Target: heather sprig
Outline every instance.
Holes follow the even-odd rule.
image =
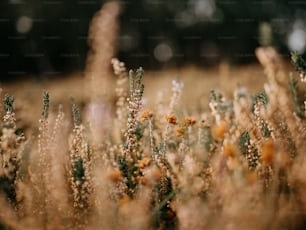
[[[48,117],[49,111],[50,101],[49,96],[49,92],[47,91],[46,90],[43,94],[43,108],[42,117],[45,119],[49,118]]]
[[[90,206],[90,196],[92,192],[91,164],[91,157],[90,148],[85,138],[84,129],[83,125],[81,123],[81,117],[80,110],[72,98],[72,111],[73,115],[74,127],[72,133],[72,141],[70,142],[69,149],[70,167],[69,171],[70,179],[70,187],[73,193],[73,206],[75,207],[77,214],[75,215],[80,215],[79,211],[83,211],[81,212],[86,214]]]
[[[75,102],[74,98],[72,97],[69,99],[71,100],[72,108],[73,121],[75,126],[77,126],[81,125],[81,113],[79,108]]]
[[[305,82],[306,80],[306,64],[304,60],[301,55],[296,52],[291,52],[291,61],[296,71],[299,72],[300,76],[300,80],[303,82]]]
[[[142,158],[142,150],[140,149],[139,140],[142,136],[140,126],[139,128],[138,114],[142,106],[142,98],[144,90],[144,86],[141,81],[144,73],[143,69],[140,67],[136,72],[136,76],[133,70],[130,70],[129,74],[130,80],[130,94],[128,100],[128,115],[126,133],[125,132],[126,139],[125,143],[122,147],[122,155],[118,157],[118,162],[119,168],[123,175],[126,180],[126,184],[128,188],[128,195],[132,197],[134,195],[138,182],[136,178],[138,176],[139,172],[138,168],[136,164],[138,160]]]
[[[174,114],[174,110],[180,99],[183,91],[184,86],[183,82],[177,81],[178,80],[173,80],[172,83],[172,94],[169,105],[168,113],[165,117],[167,122],[166,124],[162,136],[163,134],[163,142],[161,143],[162,147],[163,147],[161,151],[162,155],[161,157],[164,158],[166,157],[167,148],[169,135],[170,127],[177,124],[177,118]]]
[[[150,147],[151,155],[152,159],[155,159],[155,153],[156,155],[155,146],[155,140],[153,134],[153,111],[147,109],[147,110],[144,111],[141,116],[141,121],[143,122],[147,121],[148,122],[148,126],[150,142]]]
[[[298,117],[303,118],[305,118],[305,107],[303,103],[301,102],[299,89],[298,86],[298,81],[294,78],[292,74],[291,73],[289,80],[289,89],[291,93],[293,100],[295,108],[296,113]],[[304,102],[306,99],[305,97]]]
[[[50,101],[49,92],[45,91],[42,98],[43,107],[40,120],[39,118],[39,124],[37,141],[38,145],[38,167],[45,170],[37,171],[37,181],[35,181],[35,185],[39,190],[37,197],[39,204],[34,211],[40,216],[44,223],[44,226],[48,224],[49,221],[48,216],[48,210],[50,206],[50,202],[48,190],[47,188],[50,184],[51,159],[50,150],[50,139],[51,139],[49,127],[50,122],[48,117],[49,113]]]
[[[46,90],[43,94],[43,108],[42,112],[41,117],[39,120],[39,128],[38,143],[39,163],[41,167],[46,169],[46,171],[42,173],[44,178],[43,181],[47,178],[48,169],[50,169],[49,161],[50,159],[48,154],[49,146],[49,140],[50,136],[49,129],[49,122],[48,118],[50,102],[49,94]]]
[[[270,127],[268,122],[262,117],[262,110],[265,110],[269,102],[269,98],[265,92],[260,92],[262,93],[255,94],[252,98],[252,106],[253,118],[256,125],[253,129],[253,132],[259,142],[262,138],[265,138],[270,137],[272,132],[272,128]]]
[[[127,88],[128,76],[124,63],[115,58],[113,58],[111,62],[113,67],[114,73],[117,77],[115,90],[117,99],[116,104],[116,119],[114,119],[115,125],[115,138],[116,138],[118,142],[123,141],[124,131],[124,127],[126,123],[126,120],[127,106],[126,106],[128,94],[129,93]]]
[[[218,123],[227,116],[230,116],[233,106],[231,102],[227,101],[223,95],[219,92],[216,92],[213,88],[210,92],[210,100],[209,105],[212,114],[215,118],[216,123]]]
[[[14,102],[14,97],[7,94],[6,94],[4,99],[3,100],[4,104],[4,108],[6,112],[13,112],[14,110],[13,104]]]
[[[13,103],[14,103],[14,97],[12,96],[6,95],[3,101],[4,103],[5,113],[3,117],[2,128],[0,139],[0,192],[4,192],[8,200],[11,204],[16,205],[17,203],[17,191],[18,177],[20,168],[24,145],[25,138],[22,132],[17,133],[16,121]]]
[[[254,106],[257,102],[258,103],[262,105],[266,105],[265,106],[269,103],[269,98],[266,92],[264,90],[263,92],[257,93],[253,95],[252,99],[252,103]],[[252,110],[254,109],[253,107]]]
[[[200,146],[204,149],[206,153],[209,153],[212,149],[213,142],[213,138],[211,132],[211,128],[209,124],[207,124],[207,121],[203,120],[202,119],[200,126],[199,124],[199,129],[198,138]]]
[[[137,146],[138,146],[137,142],[138,136],[137,137],[138,126],[138,122],[137,117],[140,110],[142,106],[142,98],[144,90],[144,86],[141,82],[142,77],[144,73],[142,68],[140,67],[136,72],[136,77],[132,70],[131,69],[129,73],[130,79],[130,95],[128,99],[128,115],[126,135],[126,144],[123,150],[124,155],[128,157],[128,158],[132,158],[135,161],[138,156],[139,158],[139,153],[140,154],[137,150]]]

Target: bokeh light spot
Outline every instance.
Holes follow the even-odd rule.
[[[157,45],[154,50],[154,57],[160,62],[166,62],[170,60],[173,56],[173,51],[171,47],[167,44],[165,43],[161,43]]]
[[[33,21],[32,18],[31,18],[27,16],[22,16],[17,20],[16,25],[16,30],[20,33],[27,33],[31,30],[33,25]]]

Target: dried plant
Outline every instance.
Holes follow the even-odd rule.
[[[14,108],[13,104],[14,100],[14,96],[5,95],[4,102],[5,115],[3,116],[2,127],[2,133],[0,139],[0,152],[0,160],[1,164],[0,173],[0,188],[2,192],[4,192],[9,202],[14,206],[16,206],[18,202],[17,195],[17,185],[19,176],[20,167],[23,151],[25,138],[21,130],[18,130],[16,126],[16,121]]]
[[[95,134],[92,137],[93,143],[93,150],[100,148],[100,142],[104,137],[103,132],[104,134],[108,126],[111,122],[110,115],[110,109],[106,101],[108,97],[107,90],[109,87],[109,80],[112,74],[110,63],[115,54],[116,50],[117,37],[119,28],[118,18],[121,10],[121,6],[119,1],[107,1],[94,16],[90,24],[88,42],[90,48],[87,59],[85,72],[85,76],[87,79],[87,90],[90,91],[90,101],[87,106],[86,117],[90,124],[91,128]]]
[[[116,89],[115,90],[117,99],[116,104],[116,119],[114,120],[115,124],[114,124],[116,128],[114,129],[118,131],[118,132],[114,138],[118,141],[118,142],[123,141],[124,131],[124,127],[126,123],[126,116],[125,116],[127,108],[126,104],[127,102],[128,92],[127,85],[128,79],[128,75],[124,63],[115,58],[113,58],[111,62],[112,62],[114,73],[117,77],[116,85]]]
[[[299,73],[300,79],[303,83],[304,82],[306,81],[306,64],[302,57],[301,56],[301,55],[296,52],[292,52],[291,55],[291,60],[293,65],[297,72],[298,71]]]
[[[83,226],[86,222],[86,216],[91,207],[90,197],[92,193],[92,187],[91,162],[92,158],[91,154],[90,147],[85,137],[84,128],[81,121],[81,116],[79,108],[72,99],[72,103],[73,121],[74,127],[72,133],[71,141],[69,145],[69,154],[70,164],[68,168],[69,172],[69,182],[70,186],[73,196],[73,206],[75,210],[75,214],[77,219],[77,227],[83,228]]]

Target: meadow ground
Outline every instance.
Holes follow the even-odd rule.
[[[184,90],[180,104],[191,113],[199,114],[208,110],[209,97],[211,88],[217,90],[223,93],[227,97],[233,99],[233,90],[239,87],[244,87],[248,90],[249,94],[255,93],[263,90],[263,84],[266,80],[263,68],[258,64],[253,64],[235,67],[231,67],[225,64],[221,64],[218,68],[207,69],[191,66],[184,67],[179,69],[173,69],[150,71],[145,71],[143,81],[145,85],[144,97],[149,106],[153,106],[157,99],[158,92],[162,92],[166,100],[171,96],[171,84],[172,80],[181,80],[184,84]],[[91,90],[86,84],[88,80],[80,73],[74,73],[62,77],[41,79],[29,76],[29,77],[15,81],[1,83],[2,95],[9,94],[15,96],[15,107],[19,110],[18,115],[24,119],[20,120],[22,127],[26,127],[36,125],[41,113],[42,93],[46,90],[51,93],[54,110],[57,111],[58,104],[65,104],[64,108],[66,112],[70,111],[70,103],[69,99],[72,95],[82,106],[90,100]],[[114,75],[107,78],[105,85],[96,86],[104,93],[106,99],[110,104],[114,105],[115,97],[115,84],[116,78]],[[289,64],[286,67],[289,72],[294,70]]]

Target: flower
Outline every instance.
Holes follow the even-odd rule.
[[[257,180],[257,176],[256,172],[252,171],[251,171],[247,173],[246,172],[245,178],[246,176],[246,182],[247,180],[248,184],[254,184]]]
[[[148,110],[145,110],[141,116],[141,118],[140,118],[142,122],[146,120],[151,119],[153,116],[153,112],[152,111],[147,109]]]
[[[173,115],[166,115],[166,119],[168,123],[176,125],[177,123],[177,118]]]
[[[123,196],[119,201],[119,206],[123,206],[131,202],[131,198],[127,195]]]
[[[183,136],[185,132],[185,128],[184,127],[180,127],[176,129],[176,136],[179,137]]]
[[[184,119],[184,123],[187,125],[193,125],[197,122],[196,121],[194,118],[191,117],[187,117]]]
[[[121,177],[122,179],[122,175],[121,171],[117,170],[113,170],[111,171],[107,174],[107,178],[111,181],[113,182],[117,182],[120,181]]]
[[[229,143],[225,143],[223,147],[223,151],[224,155],[230,157],[234,157],[236,152],[236,149],[234,145]]]
[[[212,132],[213,136],[217,139],[223,139],[224,136],[228,129],[228,125],[226,121],[222,120],[212,128]]]
[[[261,161],[267,164],[271,164],[274,158],[275,154],[275,145],[273,140],[271,139],[273,138],[269,138],[263,143],[262,147],[261,158],[260,156]]]
[[[152,159],[148,157],[144,157],[144,158],[138,161],[136,165],[138,168],[143,169],[151,164],[152,160]]]
[[[237,168],[239,164],[238,160],[235,158],[229,158],[227,161],[227,165],[228,169],[233,170],[237,169]]]

